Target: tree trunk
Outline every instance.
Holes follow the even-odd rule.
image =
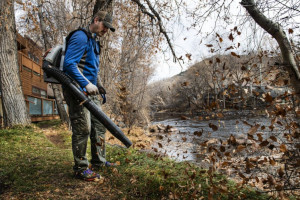
[[[264,14],[259,11],[254,1],[255,0],[241,0],[241,4],[248,12],[253,19],[258,24],[273,37],[275,38],[280,48],[283,59],[283,65],[287,67],[291,81],[291,83],[293,86],[296,92],[296,94],[299,100],[300,94],[300,75],[292,50],[291,45],[285,33],[280,25],[281,24],[275,23],[267,18]]]
[[[62,94],[60,86],[55,84],[51,84],[56,101],[58,112],[63,123],[65,123],[69,125],[70,122],[69,121],[68,115],[66,111],[64,106]],[[38,0],[38,14],[40,22],[40,28],[42,33],[44,44],[45,51],[46,50],[51,48],[51,44],[47,36],[46,26],[42,10],[43,6],[43,2],[42,0]]]
[[[28,113],[26,107],[26,105],[21,85],[18,62],[17,54],[16,33],[16,29],[14,11],[14,0],[1,0],[0,3],[0,80],[2,99],[2,104],[4,116],[4,127],[11,127],[15,125],[29,125],[31,121]]]
[[[53,91],[54,95],[57,105],[58,112],[63,123],[65,123],[69,125],[70,125],[70,123],[68,115],[64,106],[62,93],[61,92],[61,87],[59,85],[55,84],[51,84]]]

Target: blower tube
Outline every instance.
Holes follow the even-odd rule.
[[[109,131],[127,147],[131,147],[132,143],[125,135],[120,128],[116,125],[114,123],[111,119],[107,117],[105,113],[92,101],[79,89],[71,78],[67,75],[58,69],[48,64],[50,63],[46,61],[44,61],[43,65],[43,69],[45,73],[46,73],[48,77],[52,76],[53,77],[70,90],[77,99],[78,100],[100,121]]]

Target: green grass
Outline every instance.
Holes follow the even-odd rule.
[[[128,199],[142,199],[146,197],[149,199],[160,199],[163,197],[169,197],[176,196],[181,198],[179,199],[198,199],[202,197],[207,200],[209,196],[213,199],[266,199],[268,197],[247,188],[241,187],[237,187],[235,183],[227,180],[224,176],[216,174],[209,176],[207,170],[199,168],[189,163],[185,162],[177,163],[165,157],[161,157],[156,155],[141,153],[133,149],[127,150],[121,150],[110,146],[109,151],[109,158],[114,161],[119,161],[123,164],[118,167],[119,172],[113,173],[107,173],[107,176],[116,177],[112,183],[114,187],[123,188],[124,196]]]
[[[48,141],[46,137],[41,133],[37,133],[32,127],[20,128],[6,130],[0,130],[0,182],[5,186],[13,189],[16,193],[25,192],[32,192],[41,191],[47,189],[51,190],[53,185],[48,185],[47,182],[54,182],[57,177],[57,173],[62,173],[66,170],[68,172],[72,164],[72,156],[71,152],[66,150],[57,148],[55,145]],[[66,177],[68,173],[62,174],[62,178]]]
[[[70,146],[57,146],[51,143],[38,128],[28,127],[22,128],[17,128],[0,130],[0,187],[0,191],[6,198],[29,199],[84,199],[92,197],[96,199],[104,196],[109,199],[119,199],[124,197],[127,199],[158,199],[176,197],[180,199],[199,199],[202,197],[205,199],[268,199],[267,197],[256,192],[243,187],[239,187],[231,181],[229,181],[223,176],[216,174],[209,176],[207,170],[199,168],[188,163],[178,163],[166,158],[151,154],[142,153],[133,149],[124,149],[117,147],[107,145],[107,159],[114,162],[118,161],[122,164],[116,168],[103,169],[100,173],[105,177],[104,183],[88,183],[74,179],[72,173],[73,158]],[[66,135],[65,130],[60,133],[65,135],[66,143],[70,145],[70,135]],[[59,129],[59,123],[51,122],[55,129]]]

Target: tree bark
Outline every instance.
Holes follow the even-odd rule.
[[[58,112],[63,123],[65,123],[69,125],[70,122],[69,121],[68,115],[66,111],[64,106],[62,94],[60,85],[55,84],[51,84],[56,101]],[[42,10],[43,6],[43,2],[42,0],[38,0],[38,15],[40,22],[40,28],[42,33],[44,44],[45,51],[46,50],[51,48],[51,42],[48,40],[46,26]]]
[[[17,125],[29,125],[31,122],[27,109],[21,85],[18,62],[17,54],[16,33],[16,28],[14,12],[14,0],[2,0],[0,3],[0,80],[2,100],[2,104],[4,116],[4,127],[11,127]]]
[[[257,7],[254,1],[255,0],[241,0],[241,4],[248,12],[253,19],[258,24],[273,37],[275,38],[280,48],[282,57],[283,57],[283,65],[287,68],[291,80],[291,84],[292,84],[295,90],[297,97],[300,98],[300,75],[299,71],[292,49],[290,42],[287,37],[280,24],[274,22],[269,19],[262,13],[260,11]]]
[[[61,92],[61,87],[59,85],[55,84],[51,84],[53,91],[57,106],[58,112],[63,123],[65,123],[69,125],[70,125],[70,123],[68,115],[64,106],[63,100],[63,96]]]

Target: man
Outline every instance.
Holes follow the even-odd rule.
[[[104,88],[101,85],[98,77],[99,67],[100,43],[95,38],[104,36],[109,28],[113,33],[115,29],[112,25],[112,18],[106,11],[99,11],[95,16],[91,23],[86,30],[79,30],[72,34],[71,38],[68,40],[64,63],[64,72],[72,77],[95,104],[100,107],[101,105],[99,94],[100,93],[103,98],[103,104],[106,101]],[[91,155],[92,153],[91,165],[95,168],[99,168],[102,166],[110,166],[114,164],[106,161],[105,154],[105,127],[83,106],[77,101],[75,99],[70,92],[64,88],[64,96],[69,108],[69,113],[72,129],[72,149],[75,163],[73,168],[75,173],[75,177],[81,179],[88,181],[93,181],[101,176],[89,169],[89,163],[86,156],[87,144],[89,136],[91,141]]]

